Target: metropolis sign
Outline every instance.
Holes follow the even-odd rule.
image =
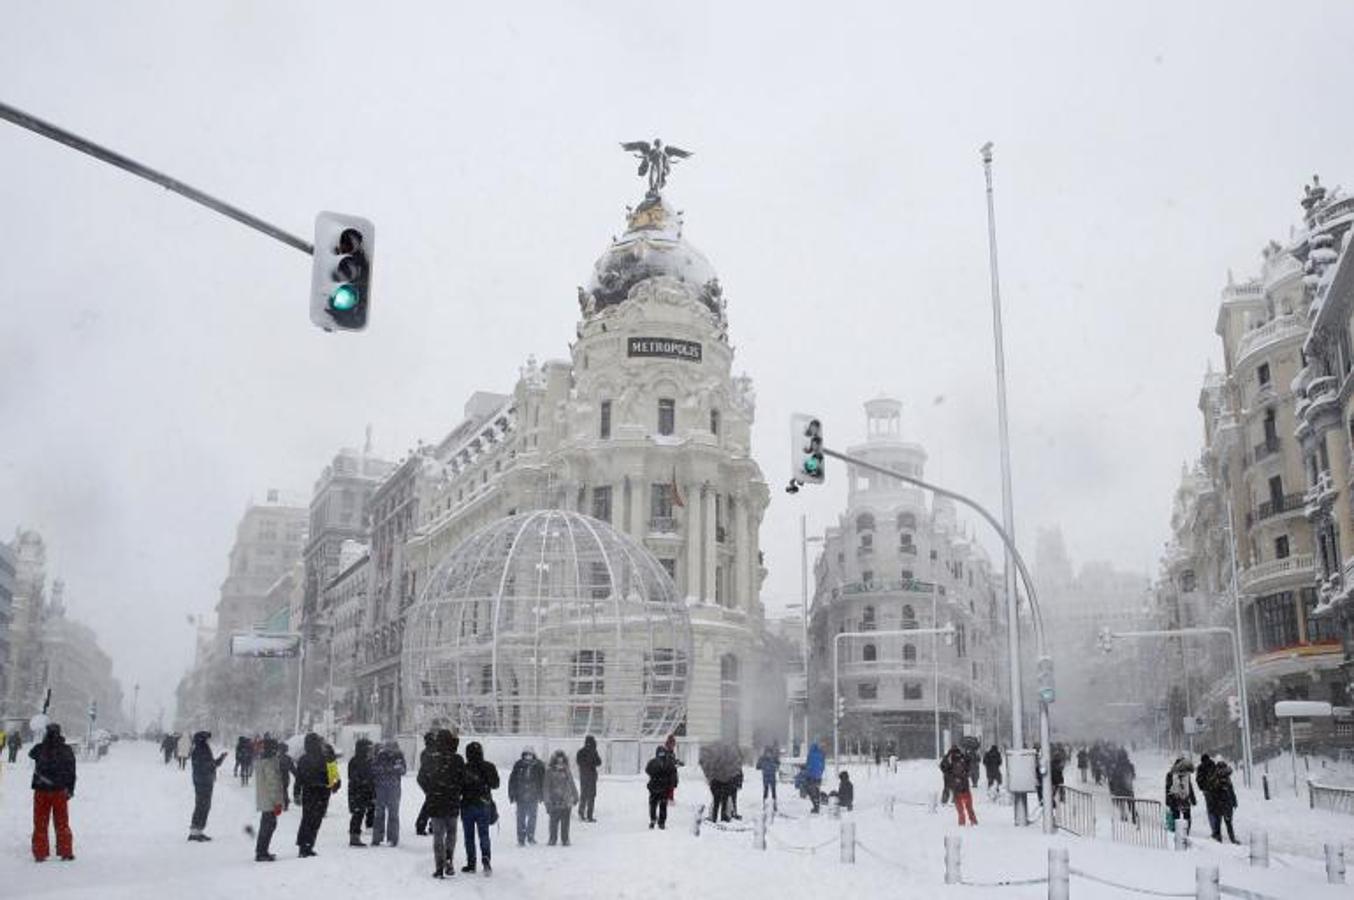
[[[627,351],[628,357],[648,357],[667,358],[698,362],[702,361],[702,345],[697,342],[668,338],[646,337],[629,337]]]

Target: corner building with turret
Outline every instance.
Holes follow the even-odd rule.
[[[770,493],[749,450],[756,402],[749,377],[734,374],[725,298],[712,266],[682,235],[683,220],[660,195],[651,192],[627,215],[626,230],[597,260],[587,287],[578,288],[579,318],[569,360],[527,361],[509,394],[474,393],[464,418],[437,444],[420,445],[372,495],[372,522],[403,522],[398,529],[373,529],[372,564],[378,574],[357,644],[358,715],[402,732],[424,726],[427,715],[403,700],[399,670],[404,615],[440,562],[473,532],[502,517],[530,509],[553,508],[577,511],[608,522],[646,547],[670,574],[691,615],[693,658],[677,662],[690,682],[684,733],[700,740],[728,739],[746,746],[784,734],[784,681],[767,648],[760,588],[765,575],[758,534]],[[593,660],[579,690],[606,693],[606,660]]]

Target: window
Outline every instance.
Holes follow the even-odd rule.
[[[862,583],[864,587],[869,588],[873,586],[873,571],[867,570],[862,573]]]
[[[651,652],[645,652],[644,695],[656,701],[654,705],[646,707],[644,719],[644,732],[658,734],[671,733],[678,723],[664,719],[673,713],[672,705],[664,702],[675,695],[680,696],[686,694],[687,664],[685,654],[670,648],[656,648]]]
[[[868,553],[873,551],[873,535],[867,532],[860,535],[859,538],[859,550]]]
[[[862,649],[862,660],[866,662],[872,662],[877,661],[877,647],[873,644],[865,644]]]
[[[1271,378],[1270,368],[1268,363],[1262,363],[1257,370],[1257,379],[1260,386],[1265,386],[1270,384]]]
[[[920,683],[910,682],[903,685],[903,696],[904,700],[919,700],[923,699],[923,689]]]
[[[612,519],[612,486],[600,486],[594,488],[592,494],[592,517],[610,523]]]
[[[901,619],[901,628],[909,630],[917,628],[917,623],[914,608],[910,605],[905,605],[902,610]]]
[[[857,695],[860,700],[876,700],[878,696],[878,686],[876,682],[862,682],[857,684]]]
[[[611,436],[611,420],[612,402],[609,400],[605,400],[600,403],[599,422],[599,438],[608,440]]]
[[[966,655],[967,650],[966,633],[965,625],[961,623],[957,624],[954,638],[957,657],[962,658]]]
[[[856,523],[856,530],[859,532],[875,530],[875,519],[873,515],[869,513],[863,513],[857,516]]]
[[[571,698],[570,711],[570,723],[573,734],[597,733],[603,731],[604,708],[601,702],[593,700],[604,694],[604,652],[593,650],[579,650],[572,655],[569,684]]]
[[[910,644],[904,644],[902,652],[903,668],[911,668],[915,667],[917,654],[915,645]]]
[[[594,599],[605,599],[611,594],[611,581],[609,569],[605,561],[591,561],[590,566],[590,596]]]
[[[669,577],[675,581],[676,558],[659,558],[659,563]]]
[[[876,611],[874,606],[865,606],[862,612],[861,630],[868,631],[872,631],[876,629]]]
[[[716,604],[722,606],[728,606],[728,594],[725,588],[725,571],[723,565],[716,565],[715,574],[715,583],[714,588]]]
[[[897,528],[900,530],[909,529],[907,530],[916,529],[916,516],[913,512],[905,511],[898,514],[897,519]]]
[[[664,398],[658,400],[658,435],[673,435],[675,431],[675,400]]]
[[[663,532],[675,532],[674,509],[674,496],[673,485],[669,483],[651,484],[651,530]]]
[[[712,434],[718,436],[720,432],[720,414],[718,410],[711,410],[710,415],[710,430]]]
[[[1259,636],[1259,650],[1263,652],[1298,644],[1297,621],[1292,592],[1281,592],[1260,598],[1255,605]]]
[[[900,575],[905,589],[914,579],[914,572],[909,569],[902,569]]]
[[[1181,573],[1180,580],[1180,589],[1182,593],[1192,593],[1196,588],[1196,577],[1193,570],[1186,570]]]
[[[1329,615],[1319,618],[1313,617],[1313,612],[1316,606],[1317,598],[1315,588],[1303,588],[1301,593],[1305,613],[1306,629],[1306,640],[1311,643],[1332,642],[1340,641],[1341,637],[1338,619],[1334,616]],[[1334,705],[1343,705],[1339,703]]]
[[[1281,535],[1275,539],[1274,543],[1275,553],[1275,559],[1282,559],[1286,558],[1290,555],[1289,544],[1289,540],[1287,535]]]

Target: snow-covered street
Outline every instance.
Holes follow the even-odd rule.
[[[256,864],[246,826],[256,824],[252,787],[242,788],[223,766],[207,831],[216,839],[204,845],[185,841],[193,797],[187,773],[161,764],[152,743],[120,744],[100,763],[81,763],[77,792],[71,807],[77,861],[33,864],[29,850],[31,795],[27,761],[0,773],[0,878],[6,896],[143,900],[150,898],[346,898],[444,896],[448,891],[517,898],[796,897],[989,896],[1021,900],[1046,896],[1046,886],[976,887],[943,885],[945,834],[963,834],[963,876],[974,883],[1044,876],[1047,846],[1067,846],[1072,868],[1140,888],[1181,893],[1193,891],[1195,865],[1218,862],[1223,883],[1274,897],[1344,897],[1350,888],[1325,885],[1319,836],[1354,843],[1354,818],[1305,809],[1305,801],[1279,796],[1266,805],[1256,791],[1243,791],[1236,824],[1243,841],[1261,815],[1271,836],[1273,863],[1268,871],[1248,866],[1245,847],[1200,841],[1188,852],[1143,849],[1061,835],[1048,840],[1034,828],[1015,830],[1008,808],[975,796],[979,827],[960,830],[949,808],[931,814],[925,802],[940,780],[929,762],[908,762],[894,775],[882,775],[865,766],[853,768],[857,789],[855,864],[839,861],[839,823],[826,816],[809,817],[806,801],[782,795],[782,816],[771,825],[766,852],[754,850],[750,814],[761,788],[757,773],[749,769],[740,807],[746,817],[729,829],[707,827],[693,837],[691,823],[707,792],[691,769],[684,769],[667,831],[648,831],[643,783],[637,778],[602,778],[595,825],[574,821],[570,848],[545,846],[545,817],[538,824],[539,846],[517,848],[505,792],[497,792],[503,819],[493,833],[495,873],[491,879],[459,872],[447,882],[433,881],[430,839],[413,835],[412,822],[422,795],[411,777],[405,779],[402,814],[405,835],[398,849],[346,847],[346,796],[336,796],[321,832],[317,859],[298,860],[293,842],[299,815],[295,808],[283,815],[273,844],[277,863]],[[1149,797],[1164,770],[1165,760],[1143,756],[1138,793]],[[1123,891],[1073,876],[1074,897],[1125,897]],[[897,796],[894,819],[886,818],[884,799]],[[457,868],[464,860],[458,835]]]

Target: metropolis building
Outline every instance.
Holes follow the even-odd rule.
[[[429,715],[411,695],[412,673],[401,673],[407,617],[441,563],[483,527],[529,510],[555,509],[599,519],[649,553],[675,585],[675,598],[688,609],[691,655],[674,666],[687,681],[687,710],[674,729],[700,740],[725,739],[747,744],[784,733],[784,682],[768,648],[759,593],[764,576],[758,531],[770,494],[749,451],[755,400],[749,377],[734,374],[725,298],[712,266],[683,236],[681,218],[655,189],[627,213],[626,230],[598,258],[587,286],[578,288],[579,317],[568,360],[528,361],[508,394],[476,392],[467,403],[465,419],[436,444],[419,446],[372,494],[371,598],[357,652],[357,697],[366,718],[402,732],[423,727]],[[609,691],[608,679],[622,677],[597,660],[572,680],[581,695],[564,701],[584,707]],[[607,735],[612,727],[604,716],[577,719],[574,731]]]

